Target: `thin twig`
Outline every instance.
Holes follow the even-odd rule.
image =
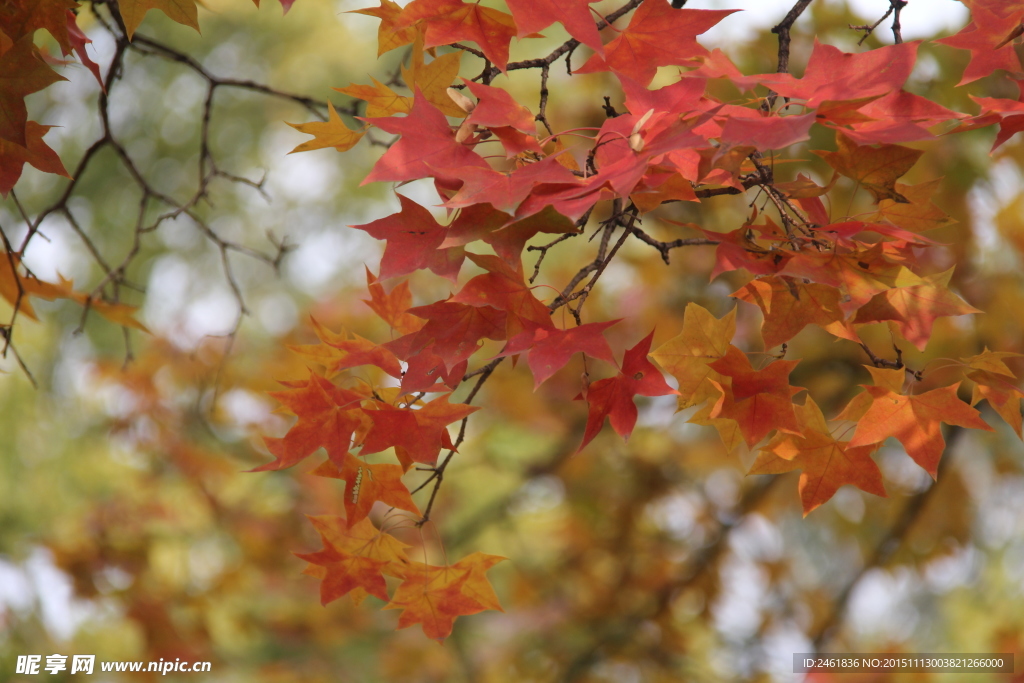
[[[903,42],[901,32],[900,13],[907,3],[907,0],[890,0],[890,5],[886,12],[874,24],[868,25],[849,25],[850,29],[864,32],[864,34],[858,42],[858,46],[863,44],[873,33],[878,26],[895,11],[892,29],[894,36],[895,43],[899,44]]]

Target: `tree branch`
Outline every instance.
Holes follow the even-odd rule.
[[[789,73],[790,45],[791,41],[790,32],[796,21],[813,0],[798,0],[779,24],[772,28],[771,32],[777,34],[779,42],[776,73]],[[778,95],[774,90],[770,90],[768,95],[762,105],[762,109],[767,112],[773,108]]]

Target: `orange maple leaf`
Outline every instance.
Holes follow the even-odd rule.
[[[959,383],[929,391],[919,395],[901,395],[884,386],[863,386],[870,399],[870,406],[859,420],[855,434],[850,443],[851,447],[879,444],[892,436],[902,443],[910,457],[935,478],[945,444],[940,427],[941,422],[962,427],[993,431],[980,417],[979,412],[957,398]],[[844,419],[850,413],[844,410],[839,418]]]
[[[895,287],[903,287],[921,284],[925,281],[900,263],[895,261],[885,252],[884,243],[879,242],[866,249],[814,251],[795,252],[782,270],[782,274],[810,279],[815,282],[839,288],[845,295],[839,304],[846,315],[864,305],[876,295]]]
[[[403,64],[401,70],[403,80],[409,89],[419,89],[428,100],[447,116],[462,118],[466,117],[466,112],[453,101],[447,91],[458,76],[462,55],[465,53],[461,50],[440,55],[428,63],[425,63],[422,32],[417,32],[417,38],[412,50],[410,65],[407,69]]]
[[[892,320],[902,336],[922,352],[931,338],[932,327],[936,318],[944,316],[955,316],[982,312],[969,305],[947,288],[953,269],[951,268],[943,273],[928,277],[922,284],[890,289],[876,295],[857,311],[852,323],[862,323]]]
[[[867,220],[874,222],[882,222],[887,221],[912,232],[921,232],[944,226],[954,222],[948,214],[934,204],[931,200],[942,180],[937,179],[915,185],[907,185],[896,182],[893,189],[907,201],[899,202],[894,199],[883,199],[879,201],[877,213]]]
[[[975,383],[972,395],[971,406],[976,405],[981,399],[987,399],[990,405],[1014,430],[1019,437],[1024,439],[1022,432],[1022,417],[1020,399],[1024,398],[1024,394],[1019,387],[1003,374],[984,370],[976,370],[966,373],[966,377]]]
[[[771,275],[751,281],[730,296],[758,305],[763,314],[762,336],[767,350],[793,338],[808,324],[815,324],[823,328],[844,318],[840,305],[840,292],[836,287],[814,283],[807,283],[802,280],[775,275]]]
[[[366,518],[376,501],[419,515],[420,513],[407,488],[401,481],[404,471],[401,466],[392,464],[369,464],[351,454],[346,454],[340,468],[330,460],[324,462],[311,473],[315,475],[345,480],[344,503],[347,518],[350,524],[355,524]]]
[[[404,551],[408,546],[389,534],[379,530],[367,519],[354,523],[349,523],[342,517],[331,515],[307,516],[323,539],[334,547],[354,555],[359,555],[389,563],[387,574],[400,577],[409,563]]]
[[[392,0],[379,0],[381,6],[374,8],[362,8],[350,12],[377,17],[382,20],[378,30],[378,57],[389,51],[413,42],[417,32],[415,27],[409,26],[402,28],[396,28],[396,22],[402,11],[402,7]]]
[[[363,365],[374,365],[393,377],[401,377],[401,367],[397,358],[386,348],[354,334],[351,340],[346,333],[334,333],[324,327],[315,319],[311,319],[316,333],[322,343],[313,345],[292,345],[287,347],[302,356],[323,365],[327,376],[331,377],[346,369]]]
[[[809,396],[803,406],[796,406],[796,412],[803,436],[780,433],[761,449],[748,474],[778,474],[800,469],[799,490],[805,516],[832,497],[841,486],[850,483],[867,492],[882,496],[886,496],[880,470],[870,456],[878,449],[879,444],[851,447],[849,441],[839,441],[832,436],[821,410]]]
[[[454,565],[439,567],[416,562],[410,564],[404,575],[404,580],[385,609],[403,609],[398,624],[399,630],[419,623],[428,637],[441,641],[450,635],[456,617],[473,614],[490,609],[501,610],[493,590],[485,576],[487,569],[505,558],[475,552]]]
[[[333,547],[329,542],[325,541],[325,546],[322,550],[312,553],[294,553],[297,557],[313,564],[324,567],[325,571],[321,585],[321,603],[325,605],[347,594],[354,588],[362,588],[368,593],[385,601],[389,600],[382,570],[388,563],[382,561],[350,554]]]
[[[360,404],[364,397],[359,393],[338,387],[325,378],[311,371],[308,381],[286,391],[269,392],[269,395],[281,402],[285,408],[298,416],[298,420],[283,438],[264,437],[265,444],[276,459],[250,471],[254,472],[281,469],[293,466],[323,446],[332,458],[343,458],[348,451],[353,435],[364,419]]]
[[[859,145],[850,138],[838,132],[836,137],[838,149],[836,152],[816,152],[840,174],[855,180],[871,193],[877,202],[883,199],[891,199],[901,203],[908,203],[908,199],[895,190],[895,181],[909,171],[924,152],[897,145],[884,144],[878,145]]]
[[[408,113],[412,107],[412,97],[401,95],[397,93],[388,86],[372,77],[373,85],[352,84],[342,88],[333,88],[337,91],[355,98],[363,100],[367,103],[365,113],[369,117],[379,117],[402,113]]]
[[[346,594],[351,594],[354,602],[358,603],[366,594],[371,594],[383,600],[388,601],[383,575],[402,577],[409,562],[404,551],[407,546],[388,534],[377,529],[366,519],[352,525],[339,516],[308,516],[322,538],[323,549],[315,553],[295,555],[311,563],[303,573],[322,579],[321,590],[322,604],[326,604]]]
[[[418,330],[425,324],[424,320],[407,312],[412,307],[412,295],[407,281],[402,281],[392,289],[390,293],[385,292],[384,288],[370,270],[366,268],[367,287],[371,296],[371,300],[363,300],[377,315],[396,331],[404,335]]]
[[[56,284],[33,277],[20,275],[12,265],[17,266],[21,260],[10,254],[0,254],[0,295],[13,305],[17,302],[20,312],[32,319],[37,319],[29,297],[36,297],[51,301],[62,299],[71,300],[117,324],[149,332],[148,328],[134,317],[137,307],[121,303],[105,301],[97,296],[74,290],[74,282],[61,276]],[[36,124],[29,122],[29,128]],[[4,142],[0,141],[0,150]]]
[[[963,358],[962,361],[966,366],[974,370],[982,370],[998,374],[1004,375],[1011,378],[1016,378],[1016,376],[1005,363],[1005,360],[1011,358],[1024,358],[1024,354],[1009,352],[994,352],[985,347],[982,353],[967,358]]]

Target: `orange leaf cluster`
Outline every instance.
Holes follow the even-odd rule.
[[[406,546],[386,532],[377,530],[366,518],[355,522],[332,516],[310,517],[325,546],[315,553],[296,553],[297,557],[310,563],[305,573],[321,579],[321,601],[325,605],[345,595],[351,595],[354,601],[360,602],[369,594],[386,602],[384,609],[402,609],[397,628],[404,628],[419,623],[428,637],[441,641],[451,634],[455,617],[474,614],[486,610],[501,610],[497,597],[486,576],[486,571],[505,558],[474,552],[453,565],[435,566],[409,560],[404,551]],[[394,577],[402,581],[389,599],[385,576]]]

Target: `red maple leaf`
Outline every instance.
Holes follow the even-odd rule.
[[[757,115],[743,118],[732,116],[727,119],[720,136],[722,143],[735,146],[750,146],[762,150],[781,149],[809,138],[810,127],[815,121],[816,115],[812,113],[798,116],[763,116]]]
[[[444,114],[429,102],[417,86],[410,113],[406,116],[381,117],[363,119],[369,123],[389,133],[402,135],[401,139],[387,150],[361,184],[379,181],[400,182],[438,175],[435,169],[470,167],[490,170],[488,163],[473,151],[471,147],[461,144],[455,140],[455,135]]]
[[[620,321],[589,323],[566,330],[557,329],[540,326],[528,326],[525,331],[512,338],[498,356],[506,356],[527,353],[527,361],[535,380],[534,390],[561,368],[565,366],[575,353],[582,353],[594,358],[598,358],[614,365],[615,361],[610,348],[603,335],[603,331]]]
[[[1000,69],[1019,77],[1021,70],[1021,65],[1012,40],[1024,17],[1024,11],[1019,10],[1007,12],[1005,17],[979,4],[971,4],[971,23],[955,35],[934,41],[958,49],[970,50],[971,56],[970,62],[958,84],[961,86],[987,76]]]
[[[634,14],[628,26],[612,41],[604,47],[605,55],[595,54],[581,67],[576,69],[576,73],[590,73],[610,70],[622,74],[645,86],[651,82],[659,66],[684,65],[695,58],[707,55],[707,50],[696,41],[696,36],[706,31],[737,10],[707,10],[675,9],[661,0],[645,0]]]
[[[582,450],[600,431],[607,417],[614,430],[625,439],[629,437],[635,425],[638,414],[633,398],[637,395],[648,396],[659,396],[679,393],[668,385],[660,371],[647,358],[653,338],[653,331],[633,348],[626,351],[620,373],[615,377],[598,380],[587,388],[585,395],[581,394],[577,399],[585,398],[589,406],[588,420],[583,440],[578,450]]]
[[[706,88],[706,79],[698,78],[685,78],[662,88],[651,90],[623,74],[615,74],[622,86],[625,97],[625,106],[633,115],[640,117],[650,110],[680,114],[685,114],[696,111],[707,101],[703,98]]]
[[[59,81],[66,80],[47,65],[33,42],[31,31],[15,41],[12,46],[8,39],[5,51],[0,54],[0,143],[4,144],[0,151],[6,159],[0,170],[0,178],[5,186],[12,186],[20,174],[21,166],[27,162],[37,166],[36,161],[53,160],[60,165],[55,153],[42,142],[42,136],[50,127],[34,124],[30,132],[27,128],[28,124],[25,97]],[[4,197],[10,188],[3,190]]]
[[[788,376],[799,362],[775,360],[762,370],[754,370],[745,353],[731,345],[725,356],[709,364],[710,368],[731,379],[729,385],[710,380],[722,394],[710,413],[710,418],[725,418],[735,421],[747,444],[752,447],[773,430],[802,435],[791,398],[804,389],[788,385]]]
[[[24,128],[24,145],[4,138],[0,134],[0,196],[6,197],[20,177],[25,163],[29,164],[43,172],[70,177],[56,152],[43,141],[43,137],[52,126],[45,126],[32,121],[26,121]],[[3,103],[0,96],[0,107]]]
[[[388,241],[381,261],[379,277],[383,279],[405,275],[420,269],[428,269],[454,282],[464,259],[464,250],[460,247],[444,249],[439,248],[447,233],[447,227],[438,224],[429,210],[403,195],[398,195],[402,208],[400,212],[363,225],[354,225],[349,227],[363,230],[376,239]]]
[[[785,233],[766,215],[766,224],[748,224],[729,232],[721,233],[700,229],[706,237],[718,243],[716,250],[715,265],[710,275],[710,279],[715,279],[719,274],[742,268],[755,275],[768,275],[783,269],[791,256],[785,252],[770,248],[775,244],[786,241]],[[757,240],[767,242],[766,246]]]
[[[89,57],[86,49],[86,45],[92,42],[81,30],[77,24],[77,16],[70,10],[66,10],[66,21],[70,47],[78,56],[83,65],[87,67],[94,76],[102,89],[106,90],[99,66]],[[64,54],[69,54],[66,50]]]
[[[556,157],[548,157],[536,163],[528,164],[509,173],[503,173],[487,169],[470,167],[437,169],[444,175],[462,180],[463,184],[456,194],[444,204],[450,208],[459,208],[486,203],[509,215],[515,214],[520,204],[541,184],[568,186],[577,184],[577,178],[567,169],[561,165]]]
[[[869,120],[850,121],[847,128],[836,127],[861,145],[880,143],[890,144],[929,139],[936,137],[927,129],[935,124],[966,118],[965,114],[952,111],[923,97],[899,90],[871,101],[857,108],[857,112]]]
[[[281,469],[293,466],[322,446],[326,449],[330,457],[341,459],[348,453],[353,434],[363,421],[363,413],[359,403],[365,398],[359,393],[338,387],[325,378],[311,372],[307,382],[287,391],[269,392],[270,396],[278,400],[290,411],[298,416],[298,420],[283,438],[264,437],[265,444],[276,460],[250,470],[254,472]]]
[[[476,240],[481,240],[490,245],[499,256],[512,266],[520,263],[523,249],[527,241],[539,233],[573,233],[578,231],[573,222],[549,206],[540,212],[517,220],[487,204],[468,206],[461,210],[458,217],[449,227],[448,235],[441,248],[464,245]]]
[[[539,144],[535,136],[526,134],[512,127],[505,126],[489,128],[496,138],[501,142],[506,154],[506,158],[509,159],[528,153],[539,155],[543,155],[543,150]]]
[[[39,29],[46,29],[60,46],[63,54],[68,55],[72,50],[72,41],[69,35],[69,25],[65,18],[70,14],[73,20],[74,16],[71,10],[78,7],[76,0],[5,0],[2,12],[3,32],[9,40],[16,41],[25,36],[31,37]]]
[[[426,319],[426,323],[419,331],[385,344],[391,350],[401,359],[406,360],[428,347],[445,362],[446,367],[450,369],[467,360],[478,349],[482,339],[503,340],[507,337],[506,328],[507,313],[491,306],[473,306],[452,301],[441,301],[410,309],[410,313]]]
[[[521,263],[513,267],[498,257],[491,255],[479,255],[470,253],[468,258],[488,272],[473,278],[454,296],[448,301],[478,306],[488,306],[507,312],[506,323],[506,336],[511,336],[521,333],[526,325],[553,328],[549,309],[535,297],[530,286],[525,283]]]
[[[512,13],[520,38],[543,30],[556,21],[562,23],[568,33],[574,38],[599,53],[603,52],[601,39],[588,5],[599,0],[507,0],[507,4]]]
[[[524,106],[515,101],[509,92],[501,88],[476,83],[467,79],[463,78],[465,84],[478,101],[466,121],[483,127],[497,127],[510,126],[525,133],[536,134],[535,116]]]
[[[1020,92],[1017,100],[979,97],[972,96],[973,100],[979,104],[981,111],[978,116],[964,123],[963,128],[967,130],[991,125],[995,123],[999,123],[999,129],[990,152],[994,151],[1018,132],[1024,130],[1024,87],[1020,87],[1024,81],[1016,81]]]
[[[913,70],[920,40],[887,46],[862,53],[845,53],[833,46],[820,43],[816,39],[802,79],[787,73],[762,74],[737,79],[737,84],[744,88],[756,82],[766,85],[785,97],[805,100],[810,107],[816,107],[826,101],[842,101],[884,95],[901,89]]]
[[[394,24],[398,29],[422,22],[425,27],[424,47],[429,48],[469,40],[478,44],[486,57],[503,72],[507,66],[511,38],[516,35],[516,26],[511,16],[497,10],[461,0],[415,0],[407,5]]]
[[[362,454],[369,454],[379,452],[391,447],[401,447],[406,449],[412,461],[433,464],[442,448],[452,448],[446,426],[466,417],[480,408],[463,404],[450,404],[446,394],[429,402],[420,409],[398,408],[378,402],[378,410],[365,411],[373,424],[362,443]]]

